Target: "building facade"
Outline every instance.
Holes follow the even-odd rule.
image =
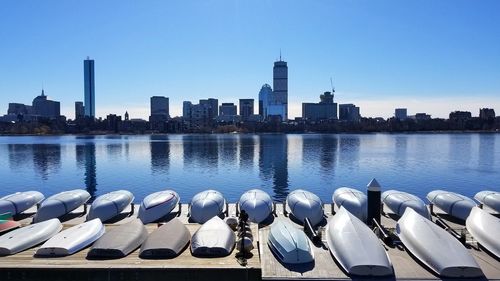
[[[85,115],[84,107],[83,102],[79,101],[75,102],[75,120],[83,118]]]
[[[259,115],[265,120],[268,116],[267,112],[268,104],[269,104],[268,100],[272,93],[273,92],[271,86],[268,84],[264,84],[261,88],[259,92]]]
[[[356,122],[360,122],[361,118],[360,113],[360,108],[356,106],[353,104],[340,104],[339,107],[339,120],[346,121]]]
[[[237,115],[237,106],[233,103],[222,103],[220,107],[219,106],[220,115],[223,116],[233,116]]]
[[[84,62],[84,101],[85,103],[84,108],[86,117],[95,118],[95,91],[94,68],[94,60],[90,60],[87,56],[87,58]]]
[[[281,55],[279,61],[274,62],[273,73],[273,91],[271,97],[268,97],[268,112],[267,116],[274,115],[279,115],[282,121],[288,120],[288,69],[287,62],[283,61],[282,62]]]
[[[324,120],[333,120],[337,119],[337,104],[333,101],[334,95],[330,92],[326,92],[320,96],[320,103],[302,103],[302,116],[305,120],[316,122]]]
[[[406,120],[408,117],[407,112],[407,108],[397,108],[395,109],[395,113],[394,115],[395,119],[402,121]]]
[[[254,114],[254,99],[240,99],[239,102],[239,114],[244,121]]]
[[[493,120],[496,116],[494,109],[488,108],[481,108],[479,114],[480,119],[484,119],[485,120],[493,118]]]

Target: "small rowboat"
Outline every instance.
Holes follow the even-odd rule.
[[[314,259],[311,244],[305,233],[286,220],[280,219],[271,225],[268,241],[268,245],[277,258],[279,258],[281,262],[291,264],[311,263]]]
[[[485,248],[492,253],[497,257],[500,258],[500,219],[479,208],[480,207],[474,207],[466,221],[466,227],[470,234]]]
[[[19,192],[5,196],[0,199],[0,214],[10,213],[14,216],[23,212],[38,204],[45,198],[43,194],[37,191],[28,191],[24,192]]]
[[[271,215],[273,208],[273,202],[270,196],[265,192],[261,190],[257,189],[253,189],[246,192],[240,197],[239,203],[239,208],[247,213],[249,217],[249,221],[256,223],[260,223],[266,219]]]
[[[226,201],[222,194],[220,192],[213,190],[206,190],[195,195],[192,200],[190,206],[190,213],[191,219],[195,222],[200,223],[204,223],[206,222],[215,216],[217,216],[223,212]]]
[[[90,207],[89,212],[87,216],[87,220],[91,220],[97,218],[101,219],[102,223],[113,218],[120,214],[126,207],[130,205],[134,198],[133,194],[131,192],[124,190],[118,190],[100,196],[96,198]]]
[[[172,190],[166,190],[162,191],[156,192],[145,197],[141,204],[138,215],[138,218],[145,224],[152,222],[157,221],[162,218],[169,214],[175,207],[178,203],[180,199],[178,194]]]
[[[343,207],[351,213],[361,220],[365,222],[367,219],[367,196],[362,192],[358,190],[352,188],[346,187],[342,187],[337,189],[336,189],[332,196],[332,200],[338,208]]]
[[[217,216],[214,216],[200,227],[192,237],[191,244],[191,251],[194,256],[205,257],[221,257],[229,255],[232,251],[235,245],[236,238],[235,234],[224,221]]]
[[[447,191],[439,190],[435,190],[427,193],[427,199],[433,204],[448,214],[459,219],[466,220],[469,214],[472,209],[476,205],[473,200],[467,197],[457,193]]]
[[[76,209],[84,204],[91,198],[90,194],[86,191],[81,189],[77,189],[75,190],[65,191],[54,195],[49,197],[42,202],[39,209],[34,217],[34,222],[39,222],[47,220],[54,218],[58,218]]]

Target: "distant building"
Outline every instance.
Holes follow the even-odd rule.
[[[273,92],[271,86],[268,84],[264,84],[259,92],[259,115],[264,119],[266,119],[268,115],[267,111],[269,104],[269,99],[271,96]]]
[[[160,115],[164,116],[169,117],[169,99],[168,97],[160,96],[152,96],[150,99],[150,114],[151,116],[156,115]]]
[[[431,115],[424,113],[416,113],[415,115],[408,117],[411,119],[413,119],[417,121],[424,121],[429,120],[431,119]]]
[[[486,108],[481,108],[479,114],[480,119],[488,119],[492,118],[494,119],[496,115],[494,109]]]
[[[119,132],[122,120],[121,121],[121,116],[117,116],[116,114],[108,114],[106,118],[106,127],[108,131]]]
[[[9,103],[8,108],[7,114],[10,115],[25,115],[32,114],[32,108],[31,106],[19,103]]]
[[[408,117],[407,112],[407,108],[396,108],[395,111],[395,116],[394,114],[395,119],[402,121],[406,120]]]
[[[340,104],[339,107],[339,120],[346,121],[356,122],[360,122],[361,118],[360,113],[360,108],[355,106],[354,104]]]
[[[320,96],[320,103],[302,103],[302,118],[311,121],[332,120],[337,119],[337,104],[333,102],[334,95],[330,92],[326,92]]]
[[[85,115],[84,106],[83,102],[79,101],[75,102],[75,120],[83,118]]]
[[[239,102],[239,114],[244,121],[254,114],[254,99],[240,99]]]
[[[237,106],[232,103],[221,103],[223,104],[219,107],[220,115],[223,116],[233,116],[237,115]]]
[[[45,96],[44,91],[42,88],[42,92],[40,96],[35,97],[32,103],[32,107],[33,113],[31,114],[36,115],[42,117],[53,119],[60,117],[60,102],[56,101],[48,100],[46,94]]]
[[[95,92],[94,69],[94,60],[90,60],[87,56],[87,58],[84,62],[84,99],[85,103],[84,107],[85,111],[85,117],[95,118]]]
[[[199,101],[199,104],[193,104],[189,101],[183,101],[183,120],[187,126],[192,127],[200,127],[211,126],[215,120],[218,114],[218,99],[208,98],[210,99],[203,99]]]
[[[165,131],[165,123],[169,118],[169,98],[161,96],[154,96],[150,98],[150,118],[149,116],[150,127],[152,130],[156,130]]]
[[[449,118],[450,120],[459,121],[459,120],[464,121],[472,118],[472,116],[471,112],[465,111],[454,111],[449,114]]]

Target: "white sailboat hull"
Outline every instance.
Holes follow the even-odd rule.
[[[266,219],[271,215],[273,207],[273,202],[270,196],[265,192],[261,190],[257,189],[253,189],[244,193],[240,198],[239,202],[238,202],[240,210],[244,210],[249,216],[249,221],[256,223],[260,223]]]
[[[138,218],[145,224],[156,221],[169,214],[177,205],[180,199],[179,195],[175,191],[171,190],[166,190],[162,191],[156,192],[145,197],[141,204],[138,215]]]
[[[474,207],[466,221],[466,227],[469,232],[480,244],[497,257],[500,258],[500,219],[490,214],[483,210],[478,207]]]
[[[72,211],[86,203],[90,198],[90,194],[86,191],[81,189],[77,189],[59,193],[49,197],[41,203],[41,205],[34,218],[34,222],[39,222],[51,219],[60,217]]]
[[[9,213],[14,216],[23,212],[29,209],[39,203],[45,198],[43,194],[37,191],[27,191],[25,192],[19,192],[5,196],[0,199],[0,214]]]
[[[42,245],[36,252],[35,256],[65,256],[73,254],[90,245],[102,236],[106,229],[99,219],[95,219],[78,225],[76,225],[61,232],[51,238]]]
[[[224,221],[218,217],[214,216],[200,227],[192,237],[191,242],[191,251],[194,256],[209,257],[220,257],[229,255],[232,251],[235,245],[236,237],[234,233]]]
[[[30,248],[39,244],[47,240],[57,234],[62,229],[62,225],[58,219],[54,218],[49,220],[34,224],[23,227],[10,232],[1,236],[0,237],[0,256],[12,255]]]
[[[425,203],[421,199],[416,196],[412,194],[400,191],[394,190],[389,190],[382,193],[381,197],[384,204],[393,212],[398,216],[402,216],[406,208],[411,208],[421,215],[427,218],[430,218],[430,214]]]
[[[342,187],[337,189],[336,189],[332,196],[332,200],[339,209],[343,206],[347,210],[361,220],[365,222],[367,219],[367,196],[362,192],[358,190],[352,188],[346,187]]]
[[[220,192],[213,190],[206,190],[195,195],[192,200],[190,206],[190,213],[191,219],[195,222],[200,223],[204,223],[223,212],[226,201],[222,194]]]
[[[467,197],[457,193],[440,190],[435,190],[427,193],[427,199],[433,204],[438,207],[449,215],[464,220],[466,220],[469,214],[472,209],[476,205],[473,200]]]
[[[289,264],[299,264],[312,262],[314,258],[311,245],[309,240],[303,231],[294,226],[288,221],[281,219],[271,225],[268,241],[268,245],[275,255],[275,256],[279,258],[281,262]]]
[[[134,198],[133,194],[131,192],[124,190],[118,190],[99,196],[92,204],[90,208],[87,216],[87,220],[91,220],[97,218],[104,222],[115,217],[121,213],[128,205],[130,205]]]
[[[319,224],[323,219],[324,214],[323,210],[323,206],[321,201],[319,197],[312,193],[305,190],[299,189],[292,192],[287,196],[286,203],[294,217],[301,221],[303,223],[305,218],[308,218],[313,226]]]
[[[410,252],[424,264],[429,268],[442,277],[463,278],[470,278],[479,277],[483,275],[480,268],[474,259],[464,246],[456,239],[444,230],[429,220],[423,217],[412,209],[408,207],[405,212],[396,225],[396,232],[406,249]]]
[[[361,276],[384,276],[393,275],[393,271],[392,264],[385,250],[376,235],[361,220],[351,213],[346,208],[341,207],[337,213],[329,220],[326,232],[328,245],[332,254],[343,268],[349,274]]]
[[[500,192],[496,191],[482,191],[477,193],[474,197],[474,199],[475,199],[484,205],[494,210],[498,213],[500,213]]]

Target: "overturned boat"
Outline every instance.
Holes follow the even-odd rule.
[[[408,251],[412,253],[416,258],[441,277],[458,278],[471,278],[483,276],[482,270],[468,251],[460,242],[447,232],[431,221],[423,217],[411,208],[407,208],[404,214],[398,221],[396,227],[396,233]]]
[[[224,221],[217,216],[214,216],[200,227],[192,237],[191,242],[191,251],[194,256],[205,257],[221,257],[229,255],[232,251],[235,245],[236,238],[235,234]]]
[[[348,211],[359,219],[365,222],[367,219],[367,196],[362,192],[358,190],[352,188],[346,187],[342,187],[337,189],[336,189],[332,196],[332,200],[339,209],[343,206]]]
[[[0,234],[10,231],[17,228],[21,226],[22,225],[18,222],[13,220],[12,215],[11,213],[6,213],[4,214],[0,214]]]
[[[174,218],[155,230],[147,237],[146,241],[142,244],[139,255],[140,258],[149,259],[173,258],[179,255],[187,246],[191,238],[191,234],[185,225],[178,219]]]
[[[162,191],[156,192],[145,197],[141,204],[138,214],[138,218],[145,224],[156,221],[164,217],[170,213],[177,205],[180,199],[178,194],[172,190],[166,190]]]
[[[467,197],[457,193],[447,191],[439,190],[435,190],[427,193],[427,199],[433,204],[449,215],[464,220],[466,220],[469,214],[472,209],[476,205],[473,200]]]
[[[405,192],[394,190],[389,190],[382,193],[381,198],[383,203],[393,212],[399,216],[403,216],[405,209],[409,207],[413,209],[418,213],[424,217],[430,218],[430,214],[426,205],[420,198],[412,194]]]
[[[54,218],[58,218],[76,209],[84,204],[91,198],[90,194],[86,191],[82,189],[74,189],[76,190],[65,191],[54,195],[49,197],[41,203],[40,207],[34,217],[34,222],[39,222]]]
[[[239,208],[247,213],[249,217],[249,221],[256,223],[260,223],[269,217],[273,210],[273,202],[269,194],[259,189],[254,189],[244,192],[239,200],[238,204]]]
[[[268,245],[272,251],[283,263],[296,264],[313,262],[314,260],[311,243],[305,234],[305,233],[288,221],[280,219],[271,225],[268,240]]]
[[[328,222],[326,232],[328,245],[331,253],[346,272],[353,275],[364,276],[384,276],[393,275],[393,269],[392,264],[384,248],[373,231],[367,226],[356,216],[342,206],[338,211]]]
[[[47,241],[36,251],[35,256],[66,256],[71,255],[90,245],[102,236],[106,229],[99,219],[95,219],[78,225],[76,225],[60,232]]]
[[[303,223],[305,218],[308,218],[313,226],[319,224],[323,219],[324,212],[323,211],[323,204],[318,196],[306,190],[299,189],[295,190],[288,195],[286,199],[286,204],[292,215]]]
[[[500,219],[479,208],[480,207],[474,207],[466,221],[466,227],[470,234],[485,248],[492,253],[497,257],[500,258]]]
[[[215,216],[217,216],[223,212],[226,201],[222,194],[215,190],[207,190],[199,193],[195,195],[192,199],[189,207],[190,209],[190,216],[193,221],[199,223],[204,223],[206,222]]]
[[[12,231],[4,235],[0,236],[0,256],[12,255],[30,248],[44,242],[54,236],[62,229],[62,225],[58,219],[54,218],[46,221],[29,225]]]
[[[121,258],[126,256],[131,252],[136,249],[146,240],[148,233],[143,223],[139,219],[134,219],[133,221],[120,225],[107,232],[98,239],[93,245],[88,253],[87,257],[92,259],[99,258]]]
[[[102,223],[113,218],[120,214],[126,207],[130,205],[134,198],[133,194],[126,190],[117,190],[97,197],[91,205],[87,216],[87,220],[91,220],[97,218],[101,219]]]
[[[23,192],[17,192],[0,198],[0,214],[9,213],[13,216],[22,213],[27,210],[38,204],[45,198],[43,194],[37,191],[27,191]]]
[[[482,191],[477,193],[474,197],[477,201],[486,206],[492,209],[498,213],[500,213],[500,192],[494,191]]]

